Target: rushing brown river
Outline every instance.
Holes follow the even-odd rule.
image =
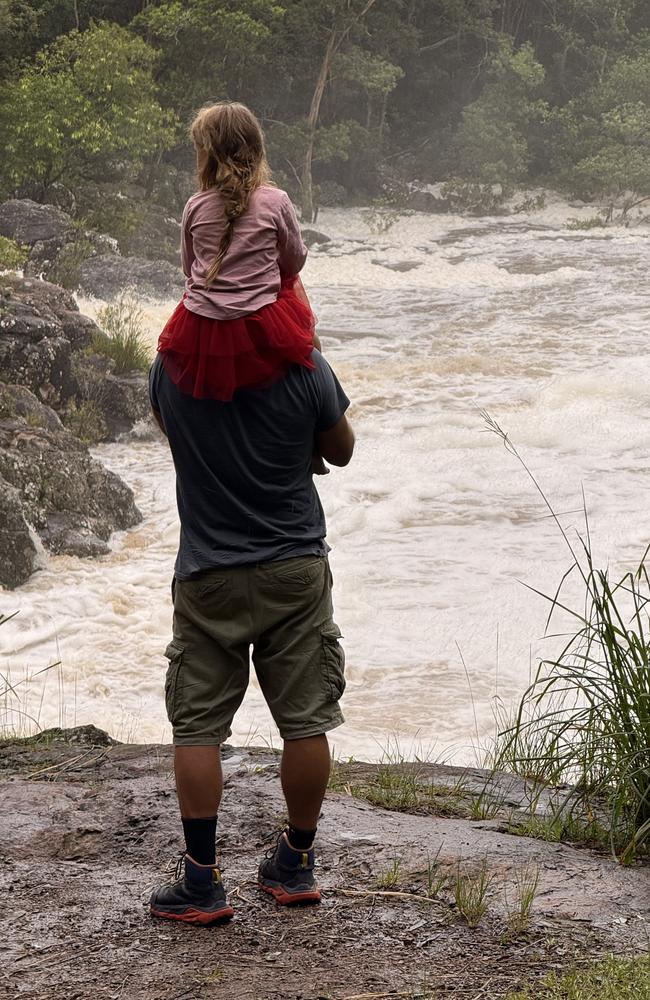
[[[362,214],[349,210],[323,211],[318,224],[334,241],[313,250],[305,273],[326,354],[351,398],[358,445],[352,465],[317,481],[328,519],[337,617],[345,638],[349,687],[343,704],[348,724],[332,734],[337,754],[376,758],[397,737],[403,751],[469,761],[494,730],[495,696],[508,704],[522,691],[540,655],[550,652],[543,633],[548,606],[524,584],[552,594],[570,560],[566,546],[531,481],[495,435],[485,432],[483,408],[502,425],[526,459],[570,533],[582,527],[582,487],[586,494],[595,559],[624,570],[641,557],[649,536],[650,433],[647,275],[648,229],[597,229],[584,232],[565,228],[573,210],[558,204],[534,216],[475,220],[414,214],[400,218],[385,233],[372,234]],[[21,611],[0,633],[0,651],[21,694],[21,710],[43,725],[95,723],[122,739],[168,740],[162,693],[171,615],[169,587],[178,533],[172,463],[163,440],[135,439],[98,448],[97,455],[131,485],[145,520],[136,530],[114,536],[112,555],[95,561],[52,556],[27,585],[12,593],[0,592],[3,612]],[[255,683],[236,720],[233,741],[279,741]],[[0,722],[23,730],[30,721],[10,698],[0,712]],[[172,302],[144,306],[153,342]],[[29,675],[55,659],[63,665],[37,679]],[[82,310],[93,313],[100,304],[81,301]]]

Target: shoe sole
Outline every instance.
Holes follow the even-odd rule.
[[[233,908],[229,906],[214,912],[204,911],[190,907],[182,912],[175,912],[155,909],[152,905],[150,911],[151,915],[158,918],[173,920],[195,924],[206,925],[219,922],[223,922],[230,919],[234,916],[234,912]]]
[[[280,905],[290,905],[302,903],[319,903],[321,900],[321,894],[319,889],[309,890],[293,893],[288,892],[279,885],[272,885],[263,883],[258,881],[258,887],[263,891],[273,896]]]

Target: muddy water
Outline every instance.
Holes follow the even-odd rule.
[[[510,702],[526,685],[532,664],[550,648],[542,639],[547,607],[525,584],[552,593],[568,563],[567,549],[532,483],[498,438],[487,432],[480,410],[487,410],[509,433],[571,531],[578,527],[584,487],[597,559],[623,569],[641,555],[648,539],[647,489],[650,478],[646,283],[648,230],[571,231],[563,225],[574,212],[559,205],[537,216],[475,221],[414,215],[400,219],[385,233],[372,233],[361,213],[326,211],[318,224],[335,239],[312,253],[304,276],[317,310],[325,351],[351,398],[359,449],[351,466],[317,482],[328,517],[337,610],[348,657],[347,725],[334,734],[337,752],[375,758],[396,735],[406,750],[425,750],[467,761],[493,730],[494,698]],[[1,629],[0,646],[16,681],[54,659],[62,660],[61,669],[22,685],[23,708],[43,724],[92,721],[120,737],[158,740],[169,736],[161,694],[170,617],[168,590],[178,533],[171,463],[164,442],[139,440],[98,448],[98,456],[130,483],[146,519],[135,531],[114,536],[112,555],[96,561],[57,557],[14,594],[0,593],[2,611],[20,608],[20,616]],[[235,725],[235,739],[278,739],[254,684]],[[145,307],[152,341],[172,303]],[[92,313],[98,303],[81,302]]]

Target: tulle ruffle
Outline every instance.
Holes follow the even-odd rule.
[[[231,400],[236,389],[264,386],[283,377],[291,365],[299,364],[312,370],[315,366],[311,358],[313,348],[314,318],[300,279],[283,279],[278,299],[254,313],[237,319],[221,320],[201,316],[188,310],[181,300],[159,336],[158,348],[167,374],[181,392],[199,399]]]

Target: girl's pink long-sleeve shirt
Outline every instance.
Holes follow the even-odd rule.
[[[233,319],[252,313],[276,300],[280,289],[281,276],[298,274],[305,262],[308,250],[302,239],[296,212],[287,193],[272,186],[262,186],[252,193],[248,209],[235,223],[232,241],[216,278],[208,288],[204,285],[205,277],[216,256],[226,225],[222,196],[214,188],[199,192],[190,197],[185,207],[182,218],[181,250],[182,266],[186,276],[184,304],[191,311],[210,318]]]

